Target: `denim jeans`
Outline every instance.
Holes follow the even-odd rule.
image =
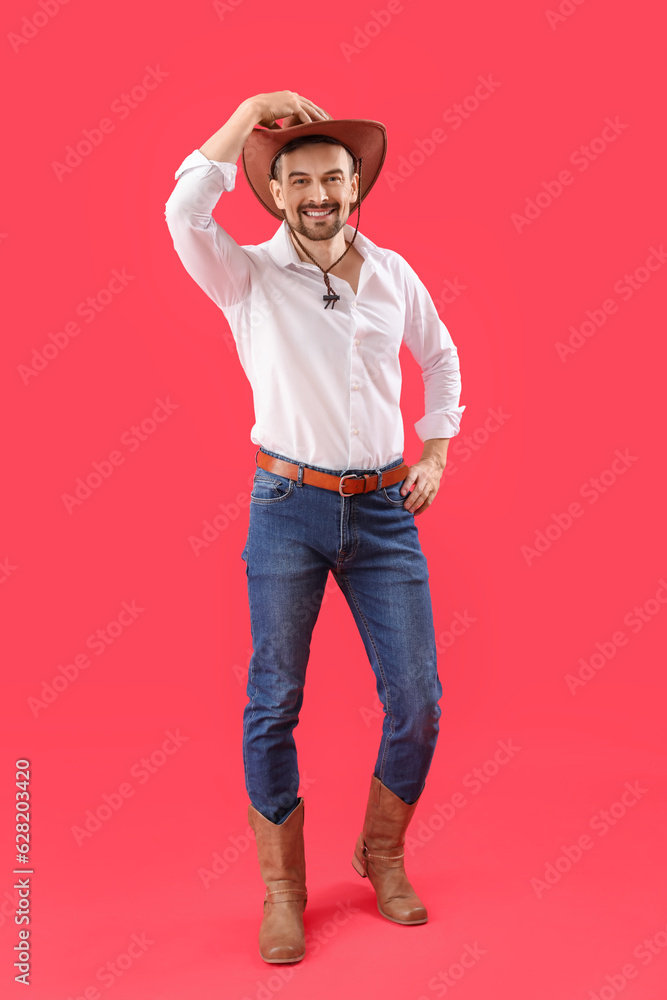
[[[299,772],[293,731],[299,719],[312,634],[330,571],[343,592],[359,630],[374,674],[384,717],[374,775],[406,803],[412,803],[421,795],[437,741],[442,690],[437,670],[434,625],[426,559],[422,551],[414,514],[404,507],[405,497],[400,494],[401,482],[366,493],[341,496],[338,492],[290,479],[257,467],[251,493],[247,539],[242,554],[246,567],[253,650],[249,665],[246,706],[243,715],[243,757],[247,792],[253,806],[273,823],[284,822],[298,803]],[[310,466],[324,472],[384,472],[403,462],[402,457],[381,468],[337,470]],[[300,464],[298,459],[260,448],[268,454]],[[336,719],[322,718],[323,726],[336,727]],[[348,683],[356,668],[348,665]],[[350,684],[350,696],[355,699],[355,687]]]

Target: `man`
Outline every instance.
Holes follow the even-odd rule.
[[[427,911],[406,877],[403,860],[406,832],[423,789],[437,740],[441,697],[427,566],[414,517],[429,508],[438,491],[450,438],[458,433],[461,415],[458,352],[422,282],[400,254],[380,248],[358,231],[360,205],[379,175],[386,153],[386,130],[380,122],[334,119],[311,101],[291,91],[258,95],[243,102],[223,127],[184,160],[176,173],[177,182],[164,211],[177,253],[189,274],[221,309],[231,327],[242,366],[253,388],[256,421],[250,433],[258,448],[244,551],[253,642],[243,722],[243,752],[249,819],[256,836],[260,870],[266,889],[259,939],[261,957],[268,963],[297,962],[306,954],[303,915],[307,898],[303,834],[304,800],[298,797],[299,775],[293,731],[298,722],[311,639],[329,572],[333,574],[351,609],[373,669],[385,715],[365,816],[351,864],[375,888],[379,913],[400,924],[426,923]],[[223,192],[232,192],[239,155],[252,191],[281,225],[270,241],[240,247],[210,215]],[[414,425],[425,448],[416,464],[404,464],[398,350],[403,339],[423,370],[426,414]],[[355,232],[346,219],[357,210]],[[347,660],[345,649],[335,651],[338,662]]]

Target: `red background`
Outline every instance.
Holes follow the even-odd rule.
[[[657,319],[667,268],[647,259],[667,238],[664,189],[664,29],[657,4],[562,3],[561,20],[548,17],[548,0],[430,6],[425,1],[302,7],[251,0],[170,8],[157,3],[104,5],[10,0],[4,7],[5,180],[0,245],[7,281],[2,397],[5,404],[2,575],[4,630],[0,836],[0,973],[3,996],[23,995],[14,981],[14,772],[18,757],[31,760],[32,998],[152,998],[381,997],[429,1000],[456,990],[456,998],[663,1000],[666,992],[664,649],[667,556],[664,545],[664,346]],[[254,460],[251,395],[222,315],[181,268],[163,217],[177,168],[248,96],[291,88],[340,117],[368,117],[385,122],[390,142],[385,168],[362,213],[361,232],[406,257],[430,290],[460,352],[465,411],[439,496],[417,523],[429,564],[444,691],[440,741],[411,832],[405,869],[430,911],[426,926],[406,928],[381,918],[371,889],[350,866],[379,740],[380,720],[372,673],[348,609],[332,583],[315,630],[304,707],[296,734],[306,807],[309,952],[297,967],[268,966],[256,952],[263,888],[247,824],[240,735],[250,637],[243,549]],[[257,204],[240,169],[236,191],[215,214],[242,245],[267,240],[279,225]],[[412,424],[424,413],[421,373],[404,348],[405,458],[414,463],[421,452]],[[69,513],[62,498],[115,450],[125,459]],[[54,165],[105,117],[114,127],[59,180]],[[114,268],[133,278],[87,324],[76,308],[108,287]],[[91,662],[43,708],[31,709],[64,666],[86,651]],[[85,643],[134,601],[140,609],[99,656]],[[123,434],[152,415],[158,398],[177,405],[133,451]],[[480,76],[494,79],[494,91],[459,121],[444,114],[474,94]],[[26,377],[45,345],[77,317],[81,331]],[[166,75],[125,113],[116,102],[140,84],[150,66]],[[117,808],[79,845],[74,834],[107,795]],[[228,524],[198,555],[190,542],[223,506]],[[563,362],[556,349],[589,319],[592,325]],[[500,740],[520,749],[504,764],[491,764]],[[567,681],[597,652],[588,680],[571,689]],[[158,753],[168,731],[184,738],[176,753]],[[546,184],[533,221],[514,224]],[[620,124],[611,142],[599,142],[607,118]],[[388,182],[405,161],[414,165],[400,184]],[[457,637],[449,629],[457,614],[470,624]],[[504,413],[502,426],[486,425],[490,409]],[[551,524],[539,554],[525,554]],[[557,177],[569,168],[571,181],[558,193]],[[145,945],[125,959],[133,934]],[[447,139],[423,146],[436,127]],[[478,958],[458,966],[467,945]],[[447,280],[460,291],[442,300]],[[154,754],[151,774],[138,763]]]

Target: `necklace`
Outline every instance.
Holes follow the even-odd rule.
[[[342,255],[326,269],[322,268],[318,261],[309,253],[298,238],[294,229],[287,219],[284,209],[281,210],[294,238],[303,251],[318,267],[323,272],[323,276],[327,290],[327,294],[322,296],[323,300],[326,302],[325,309],[331,305],[332,309],[335,308],[335,302],[340,300],[340,296],[336,294],[331,285],[328,273],[331,269],[339,263],[352,246],[356,237],[359,226],[360,214],[361,190],[361,177],[362,157],[359,157],[359,190],[357,210],[357,224],[352,239],[346,248]]]

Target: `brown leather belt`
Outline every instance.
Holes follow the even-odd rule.
[[[302,479],[303,483],[337,491],[343,496],[373,491],[377,489],[379,476],[375,473],[351,473],[340,476],[315,470],[304,464]],[[255,457],[257,466],[275,474],[298,481],[299,465],[271,456],[258,449]],[[408,473],[409,467],[405,462],[396,467],[382,472],[382,485],[387,486],[403,480]]]

